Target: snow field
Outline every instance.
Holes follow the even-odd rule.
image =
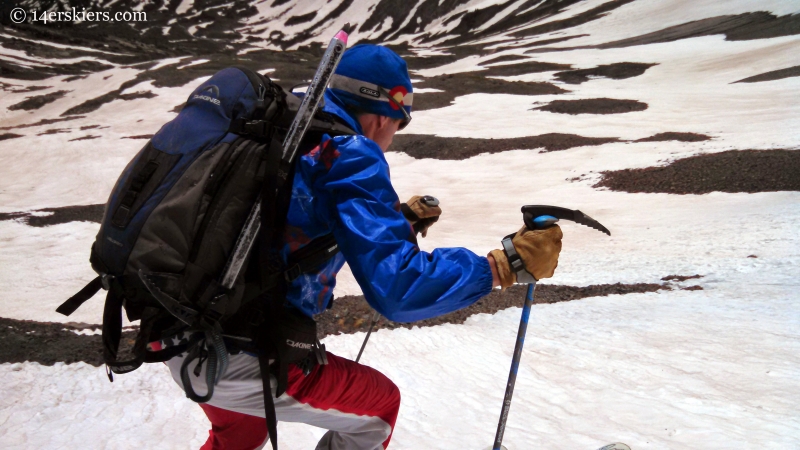
[[[525,204],[554,204],[582,210],[608,227],[612,233],[610,237],[575,223],[563,223],[564,245],[556,275],[546,283],[576,285],[611,283],[657,282],[666,275],[705,275],[691,282],[709,289],[741,280],[796,285],[796,274],[800,272],[800,237],[795,226],[800,220],[800,209],[791,206],[800,203],[800,194],[793,192],[746,194],[713,193],[704,195],[632,194],[593,189],[590,182],[565,182],[566,178],[582,174],[581,160],[593,165],[601,158],[591,153],[603,150],[590,147],[578,151],[520,155],[522,150],[481,156],[465,161],[415,160],[403,154],[388,154],[394,173],[405,173],[394,180],[402,199],[416,193],[433,193],[440,199],[445,213],[425,239],[420,239],[421,249],[430,251],[439,247],[465,246],[482,255],[499,246],[499,238],[522,227],[520,207]],[[49,321],[98,323],[102,315],[103,298],[100,294],[67,319],[53,310],[95,276],[88,263],[89,250],[99,226],[93,223],[75,222],[37,229],[12,221],[0,222],[0,239],[5,251],[0,252],[0,284],[6,287],[4,317]],[[358,295],[362,293],[347,269],[338,278],[337,295]],[[623,153],[611,165],[626,165]],[[435,178],[423,176],[431,171],[445,175]],[[490,177],[484,173],[487,166],[494,168]],[[498,192],[519,192],[515,195],[498,195]],[[632,146],[614,144],[624,149]]]
[[[504,442],[511,450],[541,447],[593,449],[611,441],[623,441],[637,449],[761,448],[782,449],[800,446],[800,395],[795,386],[800,373],[800,318],[793,303],[793,286],[751,286],[744,283],[714,291],[635,294],[534,306]],[[204,440],[208,424],[200,409],[185,398],[164,367],[154,363],[108,383],[103,369],[82,364],[47,366],[29,363],[0,365],[7,392],[0,399],[0,438],[7,448],[197,448]],[[362,360],[386,374],[399,386],[404,397],[391,448],[486,448],[493,439],[520,316],[519,307],[494,314],[473,316],[464,324],[377,332],[372,335]],[[289,450],[312,449],[323,431],[302,424],[279,424],[280,447]],[[326,337],[325,344],[340,356],[355,357],[365,334],[361,334]]]
[[[520,205],[553,204],[582,210],[611,229],[611,238],[576,224],[564,224],[564,246],[556,276],[547,283],[574,285],[656,282],[668,274],[704,276],[673,285],[675,290],[534,306],[504,442],[512,450],[542,447],[589,449],[620,440],[637,449],[800,449],[800,312],[797,292],[800,269],[800,192],[689,195],[635,194],[593,189],[601,171],[653,166],[690,155],[736,149],[799,148],[798,77],[759,83],[731,83],[750,76],[800,64],[798,36],[731,42],[719,35],[620,49],[582,49],[528,54],[533,61],[572,64],[576,69],[620,62],[658,63],[640,76],[623,80],[593,79],[579,85],[556,83],[571,93],[548,96],[466,94],[444,109],[416,112],[407,133],[480,138],[510,138],[555,132],[633,140],[664,132],[696,132],[714,137],[706,142],[622,142],[549,153],[517,150],[460,161],[416,160],[404,154],[386,154],[401,201],[415,194],[433,194],[442,201],[444,216],[420,243],[423,249],[463,245],[482,255],[499,246],[499,238],[521,227]],[[46,366],[1,363],[0,442],[10,449],[61,449],[198,448],[207,437],[208,421],[160,365],[149,365],[108,384],[104,370],[83,364]],[[473,316],[463,325],[377,331],[372,337],[362,360],[385,373],[401,387],[403,402],[391,449],[483,449],[492,444],[521,310],[515,307],[495,314]],[[171,112],[201,80],[175,88],[156,88],[145,82],[123,93],[151,90],[157,98],[110,102],[80,119],[7,131],[26,136],[0,142],[0,213],[104,202],[121,169],[146,141],[123,137],[151,134],[176,114]],[[99,323],[104,299],[99,295],[67,319],[53,309],[95,276],[88,263],[89,249],[99,225],[80,221],[36,229],[11,220],[0,222],[0,290],[4,318]],[[800,11],[798,0],[669,1],[636,0],[594,21],[569,29],[568,34],[589,34],[555,45],[561,47],[602,44],[709,17],[767,10],[779,16]],[[115,89],[141,72],[136,68],[117,67],[67,83],[62,76],[40,81],[11,81],[18,87],[44,85],[50,88],[31,92],[4,91],[0,97],[0,120],[6,128],[58,117],[65,109]],[[563,115],[531,109],[551,101],[601,98],[638,100],[649,105],[643,112],[608,115]],[[312,449],[324,431],[299,424],[280,423],[280,444],[283,449]],[[475,70],[478,63],[507,54],[522,54],[521,47],[420,72],[425,76]],[[344,357],[355,357],[365,334],[326,337],[327,348]],[[70,91],[64,97],[31,112],[5,109],[30,97],[60,90]],[[322,42],[347,20],[362,23],[369,16],[358,1],[317,37]],[[87,60],[33,60],[21,51],[2,49],[0,56],[31,66]],[[268,18],[283,24],[288,5],[275,8],[263,1],[252,23]],[[340,274],[337,295],[362,293],[347,269]],[[569,17],[605,2],[591,0],[534,25]],[[505,80],[554,81],[549,72],[510,77]],[[499,1],[471,0],[461,10],[486,7]],[[161,65],[198,63],[174,58],[160,61]],[[52,128],[69,128],[71,132],[36,136]],[[336,6],[327,2],[318,9],[318,19]],[[560,31],[537,36],[535,40],[566,36]],[[85,135],[100,135],[96,140],[69,141]],[[678,290],[697,283],[703,291]],[[186,0],[179,7],[186,12],[194,3]]]
[[[795,124],[800,111],[800,106],[792,100],[800,88],[800,83],[796,77],[760,83],[734,83],[747,77],[800,64],[800,54],[796,50],[800,42],[799,36],[749,41],[725,41],[724,36],[716,35],[659,44],[605,50],[587,49],[535,54],[531,56],[533,61],[568,64],[578,69],[622,62],[657,63],[639,76],[622,80],[595,78],[581,84],[555,83],[570,93],[531,96],[472,94],[459,97],[448,107],[415,113],[415,119],[406,130],[410,133],[479,138],[508,138],[554,133],[570,133],[590,137],[617,137],[621,139],[635,140],[670,131],[702,133],[715,139],[706,143],[715,148],[734,149],[792,147],[800,146],[800,132]],[[555,100],[571,100],[607,98],[641,101],[649,106],[645,111],[619,114],[559,114],[533,109]],[[483,58],[469,57],[439,68],[419,71],[425,76],[476,70],[479,63],[497,57],[493,55]],[[503,78],[510,81],[553,81],[552,71]]]

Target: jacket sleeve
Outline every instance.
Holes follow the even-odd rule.
[[[399,199],[391,184],[388,165],[380,148],[372,141],[362,136],[337,137],[324,143],[322,160],[327,161],[325,173],[315,180],[315,190],[325,197],[325,204],[330,205],[327,215],[340,248],[369,304],[388,319],[400,322],[411,322],[439,316],[469,306],[492,290],[492,278],[488,260],[464,248],[439,248],[430,253],[421,251],[409,238],[414,232],[399,210]]]

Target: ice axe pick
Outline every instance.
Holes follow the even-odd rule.
[[[514,352],[496,435],[492,450],[506,450],[502,445],[503,437],[519,366],[530,313],[534,300],[534,292],[537,280],[527,271],[512,242],[515,233],[507,236],[501,241],[511,268],[516,274],[518,283],[528,283],[528,288],[526,298],[523,308]],[[610,236],[610,231],[597,221],[578,210],[571,210],[566,208],[543,205],[529,205],[522,207],[523,219],[526,227],[531,230],[548,228],[561,220],[569,220],[598,230]]]

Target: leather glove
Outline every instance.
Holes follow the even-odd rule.
[[[416,233],[421,233],[422,237],[426,237],[428,229],[437,221],[442,212],[437,199],[431,196],[414,196],[405,203],[401,204],[401,210],[406,219],[407,219]]]
[[[552,277],[558,263],[558,257],[562,247],[561,241],[563,233],[557,224],[542,230],[531,230],[526,227],[521,228],[514,236],[512,240],[514,249],[521,259],[522,266],[537,280]],[[508,256],[504,250],[497,249],[490,252],[495,261],[502,290],[517,282],[517,273],[511,266],[514,260],[510,264]]]

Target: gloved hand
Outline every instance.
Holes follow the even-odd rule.
[[[537,279],[548,278],[553,275],[558,263],[558,258],[562,245],[561,240],[563,235],[559,225],[554,225],[545,229],[539,230],[531,230],[526,227],[521,228],[511,240],[527,271]],[[517,281],[516,273],[512,269],[505,251],[497,248],[489,253],[495,260],[501,288],[506,289]]]
[[[421,233],[422,237],[426,237],[427,231],[438,219],[442,212],[437,199],[431,196],[414,196],[405,203],[401,204],[401,211],[413,228],[416,233]]]

